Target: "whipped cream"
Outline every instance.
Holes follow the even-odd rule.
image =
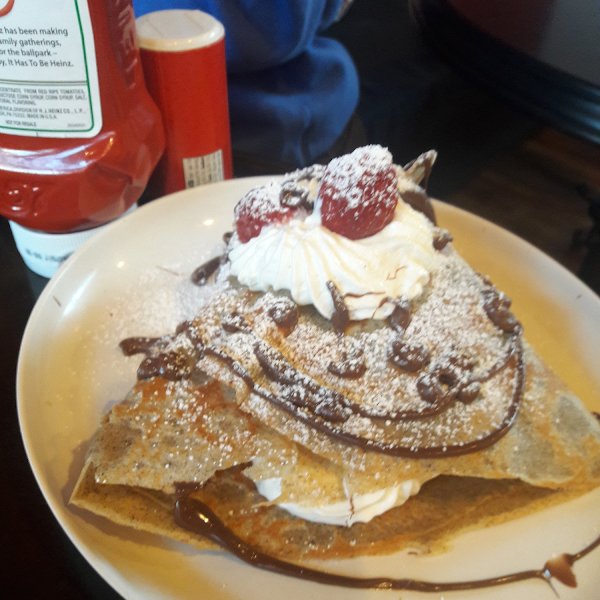
[[[342,501],[327,505],[315,506],[304,506],[288,502],[276,503],[279,507],[300,518],[310,521],[341,526],[350,526],[355,523],[366,522],[396,506],[401,505],[413,495],[418,494],[420,487],[417,480],[406,480],[395,486],[378,490],[365,494],[351,496]],[[272,478],[255,482],[258,492],[268,500],[272,502],[282,495],[281,478]]]
[[[433,244],[433,226],[427,218],[399,199],[392,221],[376,234],[359,240],[352,240],[331,231],[322,225],[318,198],[312,214],[304,219],[297,218],[285,223],[278,223],[264,227],[259,235],[242,244],[235,235],[232,239],[229,255],[231,274],[251,290],[264,292],[287,290],[298,305],[312,304],[326,318],[330,319],[333,313],[333,301],[326,285],[331,280],[343,296],[351,320],[384,319],[392,313],[393,305],[381,302],[386,298],[396,298],[403,296],[413,299],[419,296],[429,279],[434,253]],[[400,175],[398,184],[406,187],[407,183]]]

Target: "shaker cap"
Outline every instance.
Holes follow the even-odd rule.
[[[146,50],[169,52],[181,52],[209,46],[221,40],[226,35],[222,23],[207,13],[197,10],[170,9],[148,13],[136,19],[136,29],[139,47]]]

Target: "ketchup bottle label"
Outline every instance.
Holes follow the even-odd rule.
[[[102,127],[102,118],[95,47],[87,0],[0,0],[0,99],[0,133],[29,136],[60,138],[90,138],[98,134]]]

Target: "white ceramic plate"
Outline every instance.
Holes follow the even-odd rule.
[[[18,404],[23,438],[34,474],[54,514],[76,546],[99,573],[127,600],[187,600],[231,598],[289,599],[448,598],[547,600],[556,597],[546,584],[538,580],[480,591],[429,595],[392,592],[358,591],[318,585],[260,571],[220,553],[200,553],[186,546],[120,527],[68,506],[68,500],[84,457],[85,450],[102,414],[134,384],[138,358],[125,359],[116,346],[123,337],[134,335],[158,335],[170,332],[181,318],[179,308],[192,298],[187,278],[194,268],[215,253],[223,232],[232,229],[232,207],[245,192],[265,179],[240,179],[193,189],[150,203],[97,235],[73,255],[47,286],[33,311],[24,336],[18,368]],[[527,338],[592,409],[600,412],[600,299],[562,267],[523,241],[484,220],[444,204],[436,204],[440,223],[454,234],[456,248],[476,267],[514,299],[514,310],[524,324]],[[337,562],[334,569],[359,576],[384,575],[442,581],[484,578],[525,569],[540,568],[553,554],[578,551],[600,533],[600,493],[592,493],[575,501],[518,521],[462,536],[451,552],[438,557],[397,556]],[[573,590],[556,583],[563,600],[596,598],[600,584],[600,550],[575,564],[579,586]]]

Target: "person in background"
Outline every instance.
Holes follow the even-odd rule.
[[[225,27],[226,57],[234,171],[236,176],[286,172],[318,162],[323,163],[366,142],[364,131],[355,114],[359,96],[359,83],[356,68],[349,54],[339,42],[320,34],[342,16],[352,0],[133,0],[136,17],[155,11],[169,9],[201,10],[217,18]]]

